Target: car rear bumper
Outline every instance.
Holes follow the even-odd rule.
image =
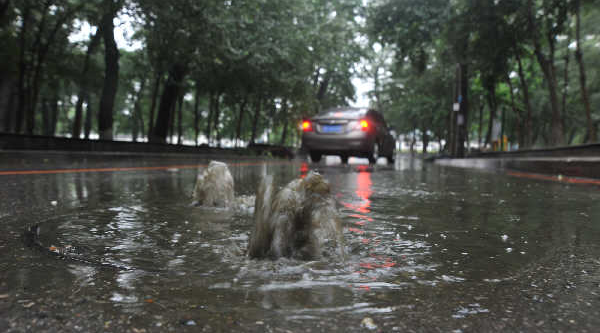
[[[348,155],[357,154],[368,154],[372,149],[374,140],[373,137],[363,132],[348,133],[343,135],[320,134],[313,132],[304,132],[302,139],[302,145],[303,149],[311,151],[317,151],[326,154],[338,155],[346,152]]]

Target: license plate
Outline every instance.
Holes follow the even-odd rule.
[[[322,127],[322,131],[325,133],[340,133],[342,130],[342,126],[340,125],[323,125]]]

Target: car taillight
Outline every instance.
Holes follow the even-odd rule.
[[[369,122],[366,120],[361,120],[360,123],[360,128],[364,131],[368,131],[369,127]]]
[[[305,121],[307,120],[303,121],[301,126],[303,131],[306,132],[312,131],[312,125],[310,121]]]

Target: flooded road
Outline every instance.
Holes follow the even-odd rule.
[[[245,254],[252,228],[252,206],[226,210],[191,206],[191,194],[200,168],[191,166],[124,171],[2,175],[0,197],[0,332],[65,331],[158,332],[173,331],[242,332],[348,332],[372,331],[395,332],[567,331],[592,332],[600,325],[600,189],[596,186],[572,185],[513,177],[502,174],[437,166],[400,156],[394,165],[381,164],[372,167],[362,164],[340,165],[334,158],[320,164],[274,161],[227,161],[234,178],[236,196],[253,196],[262,176],[270,173],[280,187],[313,169],[328,179],[338,204],[344,228],[347,256],[345,261],[251,260]],[[37,223],[40,243],[49,249],[69,252],[64,256],[52,255],[52,251],[24,245],[23,232]]]

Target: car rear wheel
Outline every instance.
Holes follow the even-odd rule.
[[[373,145],[372,151],[371,152],[369,156],[368,155],[369,164],[376,164],[377,160],[379,157],[379,144],[375,142]]]
[[[312,151],[309,153],[312,162],[316,163],[320,162],[321,158],[322,158],[322,154],[318,152]]]

